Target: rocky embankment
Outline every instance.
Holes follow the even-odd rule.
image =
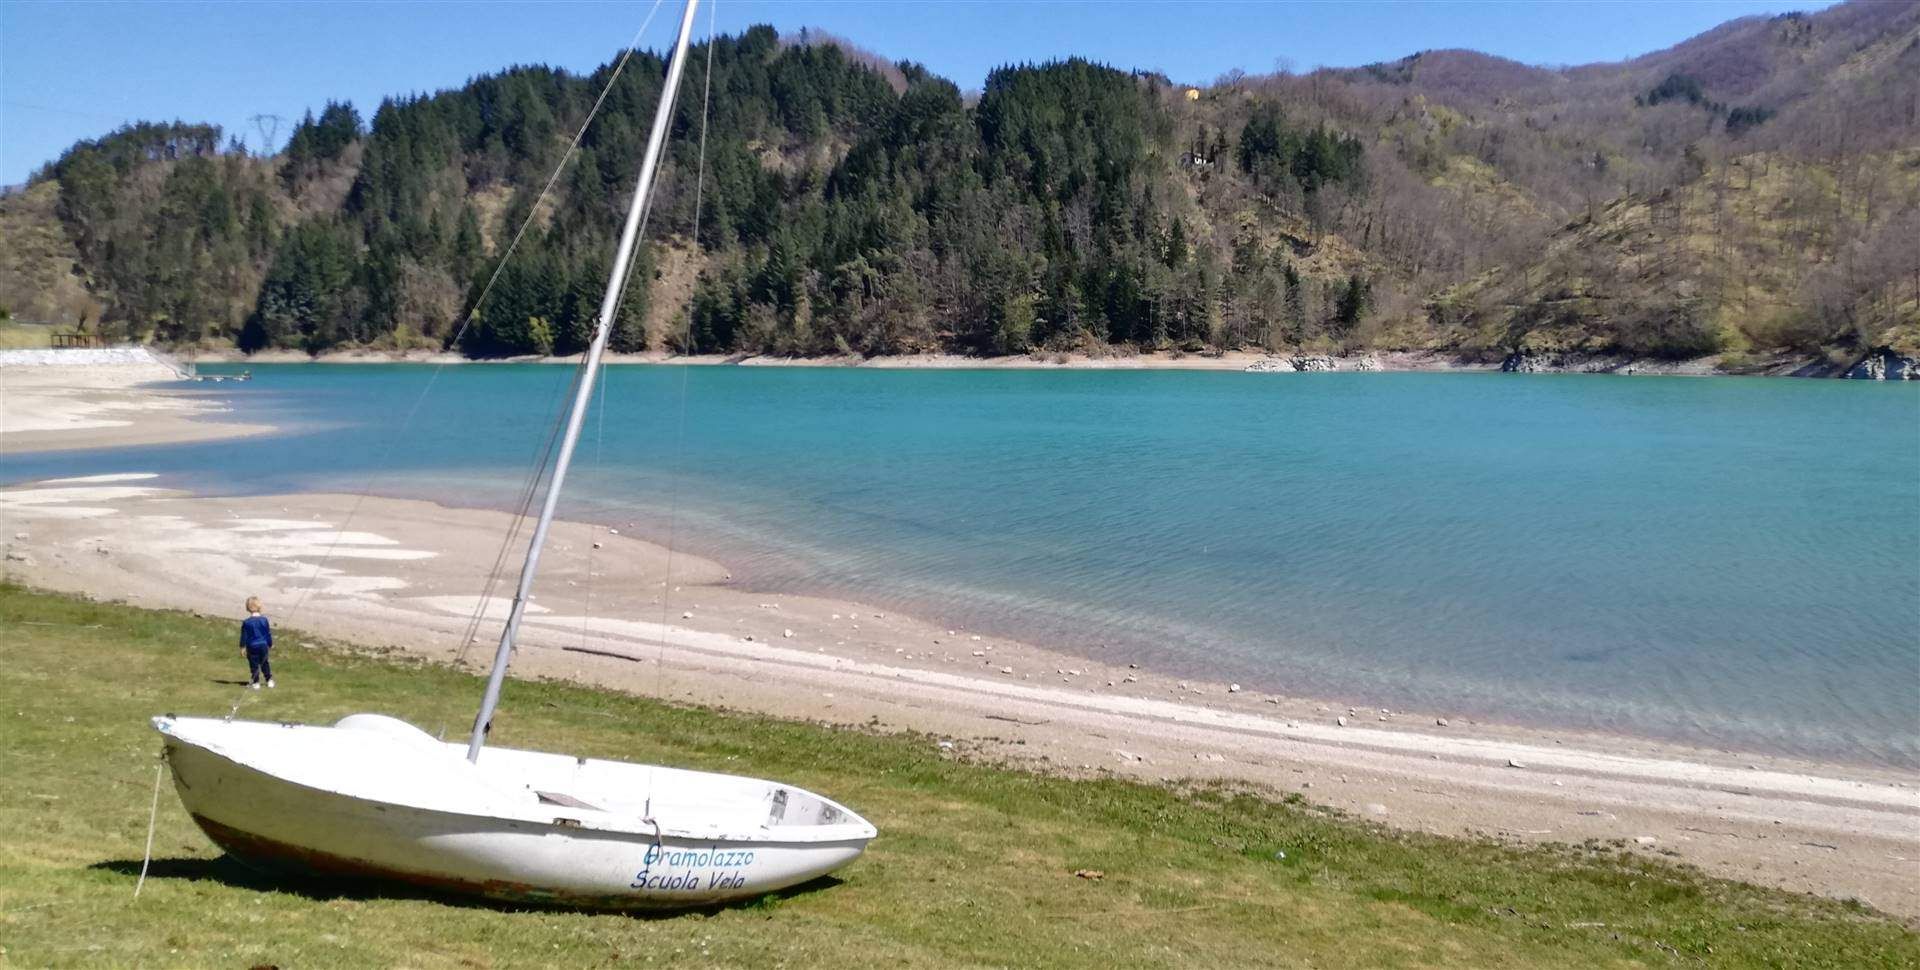
[[[1329,355],[1301,354],[1284,357],[1270,357],[1261,359],[1247,366],[1244,371],[1258,373],[1325,372],[1340,370],[1365,371],[1380,371],[1386,369],[1377,355],[1369,353],[1355,358],[1339,358]]]
[[[169,356],[145,347],[114,347],[108,348],[34,349],[0,350],[0,368],[14,369],[35,368],[83,368],[93,372],[104,372],[132,380],[162,381],[179,379],[188,375],[188,370]]]
[[[1521,351],[1508,354],[1498,369],[1507,373],[1598,373],[1635,375],[1703,376],[1718,375],[1779,376],[1876,380],[1920,380],[1920,358],[1900,353],[1887,346],[1871,350],[1850,366],[1833,364],[1830,360],[1789,355],[1776,355],[1746,360],[1732,367],[1726,358],[1712,356],[1680,361],[1642,358],[1618,354],[1604,354]]]
[[[1876,380],[1920,380],[1920,357],[1900,354],[1889,347],[1881,347],[1871,351],[1845,372],[1844,376],[1851,379]]]
[[[1510,354],[1502,361],[1499,370],[1505,373],[1599,373],[1620,374],[1707,375],[1725,373],[1718,365],[1717,357],[1684,361],[1651,360],[1616,354],[1555,353],[1543,352],[1516,352]]]

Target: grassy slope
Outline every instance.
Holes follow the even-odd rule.
[[[1726,883],[1603,848],[1538,850],[1388,833],[1311,809],[1213,789],[1178,791],[1113,780],[1064,780],[953,760],[928,740],[685,708],[559,684],[513,684],[495,738],[507,744],[779,777],[841,798],[876,822],[881,833],[868,855],[825,885],[735,908],[661,918],[496,909],[352,887],[272,881],[225,862],[183,814],[169,785],[161,795],[153,868],[140,899],[133,899],[159,742],[144,722],[154,712],[221,713],[242,697],[242,717],[323,722],[357,710],[384,711],[457,733],[479,689],[472,675],[333,647],[314,649],[283,633],[277,692],[244,693],[230,683],[244,671],[227,622],[81,601],[0,585],[0,866],[0,965],[524,966],[694,961],[697,966],[1536,966],[1731,965],[1875,967],[1920,965],[1920,942],[1911,932],[1852,906]],[[1102,881],[1075,878],[1081,868],[1104,870]]]

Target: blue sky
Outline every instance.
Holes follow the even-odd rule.
[[[15,184],[74,142],[136,119],[213,121],[257,149],[263,140],[250,117],[260,113],[294,118],[332,98],[350,99],[368,117],[384,95],[457,86],[470,76],[515,63],[545,63],[584,71],[606,60],[645,20],[650,2],[270,2],[105,2],[6,0],[0,3],[0,184]],[[1043,2],[1039,0],[920,3],[831,0],[720,0],[716,22],[723,33],[766,21],[784,30],[821,27],[893,59],[914,59],[971,89],[996,65],[1077,54],[1123,67],[1158,69],[1181,81],[1204,82],[1235,66],[1253,72],[1369,63],[1431,48],[1466,47],[1542,65],[1615,60],[1663,48],[1736,16],[1824,7],[1824,0],[1796,3],[1771,0],[1564,0],[1556,3],[1480,2]],[[678,0],[667,0],[642,44],[660,47],[677,19]]]

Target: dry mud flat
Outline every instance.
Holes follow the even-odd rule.
[[[559,522],[550,545],[515,673],[562,678],[665,698],[840,723],[870,723],[929,732],[961,752],[1073,773],[1113,772],[1155,780],[1226,779],[1262,785],[1390,825],[1444,834],[1474,833],[1522,841],[1618,840],[1632,850],[1674,856],[1716,874],[1861,901],[1909,919],[1920,918],[1920,778],[1914,774],[1677,748],[1629,739],[1531,731],[1402,712],[1365,711],[1222,685],[1186,682],[903,617],[852,602],[757,593],[732,587],[725,567],[593,526]],[[443,508],[429,503],[338,495],[201,498],[153,487],[152,476],[133,469],[121,474],[26,484],[0,491],[7,572],[32,585],[146,605],[237,616],[245,595],[261,594],[277,623],[476,666],[489,660],[496,623],[468,641],[473,616],[499,618],[506,603],[479,598],[510,521],[504,513]],[[286,686],[297,689],[298,654],[284,657]]]

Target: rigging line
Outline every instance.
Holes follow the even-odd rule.
[[[516,549],[527,522],[532,519],[532,507],[539,495],[539,484],[547,479],[552,463],[554,451],[561,437],[563,427],[559,422],[549,421],[550,430],[538,460],[533,464],[512,517],[509,528],[497,549],[495,558],[486,575],[484,584],[461,634],[452,666],[457,668],[463,665],[484,621],[487,607],[492,601],[494,591],[505,577],[510,554]],[[569,398],[587,373],[586,358],[584,354],[567,387]],[[443,739],[449,726],[444,720],[438,734]]]
[[[622,282],[620,293],[613,304],[612,320],[617,321],[627,293],[634,283],[630,273]],[[637,228],[636,235],[636,240],[643,240],[646,228],[650,220],[652,210],[650,202],[642,209],[641,220]],[[585,354],[575,372],[575,382],[570,386],[577,389],[579,380],[584,378],[589,373],[588,362],[591,354]],[[531,509],[533,498],[530,491],[526,505],[520,513],[515,525],[516,531],[527,518],[527,514]],[[472,635],[470,634],[463,638],[456,663],[463,661],[467,650],[472,641]],[[556,422],[554,430],[550,435],[549,442],[549,451],[553,442],[557,441],[561,430],[560,425]],[[671,127],[669,127],[662,143],[663,158],[667,146],[671,141]],[[544,457],[538,468],[543,478],[548,460]],[[484,611],[486,599],[484,597],[476,608],[477,613]],[[489,577],[489,590],[498,577]],[[630,256],[630,260],[639,258],[638,249]],[[605,361],[603,356],[601,363],[601,373],[604,373]],[[605,321],[597,321],[611,327],[614,323]],[[511,543],[503,543],[503,556],[505,550]],[[662,0],[655,0],[655,10],[659,5]],[[661,94],[663,98],[667,93],[663,87]],[[638,192],[640,188],[637,184],[634,191]],[[604,392],[604,384],[598,389]],[[609,89],[612,84],[610,78]],[[599,103],[596,102],[596,111]],[[537,484],[538,478],[533,484]]]
[[[594,336],[579,370],[585,381],[594,378],[594,363],[604,360],[604,351],[632,280],[632,268],[647,225],[663,161],[672,164],[662,152],[671,141],[672,115],[684,72],[690,34],[698,0],[686,0],[665,74],[641,167],[629,205],[600,311],[595,320]],[[503,689],[508,666],[516,645],[516,634],[531,599],[540,555],[561,497],[561,486],[576,447],[591,398],[592,384],[578,385],[566,417],[566,430],[517,585],[513,608],[505,623],[468,745],[467,760],[477,763]]]
[[[671,580],[680,491],[680,470],[684,463],[687,407],[688,365],[683,362],[680,368],[680,378],[673,472],[669,480],[669,509],[661,613],[662,639],[656,642],[657,650],[663,655],[665,630],[670,610]],[[714,20],[718,4],[717,0],[709,8],[709,27],[706,65],[703,81],[703,101],[696,184],[692,241],[697,254],[699,246],[700,217],[703,203],[705,156],[709,117],[713,52]],[[692,315],[688,312],[681,342],[683,354],[692,352]],[[656,660],[656,689],[660,665]]]
[[[539,484],[546,479],[562,429],[559,422],[548,420],[549,432],[537,461],[532,464],[519,501],[514,508],[508,529],[503,537],[466,624],[461,633],[452,666],[458,668],[463,665],[481,626],[485,622],[487,608],[494,598],[494,591],[505,576],[510,556],[517,546],[539,493]],[[570,394],[585,374],[584,357],[581,365],[576,367],[567,388]],[[450,726],[444,719],[437,735],[443,739]],[[562,399],[556,395],[554,403]]]
[[[598,381],[594,389],[600,398],[597,407],[594,464],[597,470],[603,469],[603,452],[607,389],[605,377],[608,364],[604,354],[599,363]],[[586,608],[583,612],[581,627],[581,645],[587,645],[592,593],[592,542],[589,541],[586,559],[588,572],[586,594]],[[606,324],[610,329],[616,326],[628,292],[634,283],[630,274],[622,283],[620,294],[614,305],[613,322]],[[652,213],[651,202],[643,210],[636,238],[644,245],[645,233]],[[663,156],[672,138],[670,128],[662,145]],[[641,255],[637,246],[631,259],[638,260]],[[581,373],[585,373],[585,358],[583,357]]]
[[[478,596],[459,637],[453,664],[456,668],[463,664],[486,618],[487,608],[505,573],[506,566],[529,517],[538,495],[539,483],[545,479],[560,433],[558,422],[548,421],[549,433],[529,471],[513,513],[509,528],[502,538]],[[627,46],[559,163],[531,208],[528,215],[463,322],[460,333],[464,332],[504,267],[507,260],[537,213],[539,205],[556,182],[561,170],[573,156],[581,139],[615,84],[664,1],[655,0],[641,26]],[[584,373],[584,355],[581,367],[577,368],[566,389],[571,393]],[[556,395],[549,401],[548,412],[554,413],[563,396]],[[443,737],[447,728],[444,724],[440,733]]]
[[[463,663],[484,618],[487,605],[502,576],[510,552],[530,513],[559,436],[558,424],[548,421],[552,427],[538,461],[533,466],[514,514],[513,522],[501,543],[468,623],[461,636],[454,662],[456,666]],[[615,84],[664,1],[655,0],[642,24],[626,48],[562,157],[514,238],[460,328],[462,334],[504,267],[506,261],[537,214],[539,204],[551,190],[564,166],[573,156],[581,139]],[[584,372],[584,366],[577,369],[568,389],[574,388]],[[557,396],[549,407],[550,413],[561,398]]]
[[[593,465],[596,474],[604,475],[604,435],[607,406],[607,362],[604,354],[601,359],[595,390],[597,395],[595,435]],[[582,647],[588,646],[594,587],[594,551],[598,543],[594,537],[596,533],[593,523],[588,522],[588,540],[585,552],[585,581],[580,628],[580,643]],[[616,311],[616,317],[610,328],[618,325],[618,315]]]
[[[672,591],[671,580],[680,488],[680,473],[685,461],[686,405],[689,366],[684,362],[680,365],[675,455],[668,477],[669,505],[661,597],[661,618],[655,642],[656,654],[653,675],[653,695],[663,698],[664,658]],[[695,200],[691,236],[694,254],[698,254],[710,109],[715,26],[719,0],[710,3],[703,85],[701,125],[697,153]],[[650,763],[647,774],[645,797],[645,811],[648,818],[652,816],[651,802],[654,789],[654,768]],[[692,352],[692,315],[690,306],[680,346],[683,354]]]
[[[524,527],[538,492],[538,485],[545,478],[559,435],[558,424],[548,420],[549,432],[535,460],[530,464],[527,478],[520,492],[520,498],[514,506],[508,530],[503,537],[493,562],[486,575],[482,591],[471,613],[454,662],[456,666],[464,662],[467,652],[484,618],[486,607],[505,570],[505,565]],[[577,387],[580,371],[577,367],[566,389]],[[554,411],[563,396],[556,394],[549,404],[549,411]]]
[[[478,596],[459,637],[457,649],[451,665],[457,669],[462,666],[485,618],[486,610],[505,571],[505,565],[523,530],[536,495],[538,483],[544,479],[558,436],[558,424],[548,421],[552,429],[538,458],[531,467],[519,501],[514,507],[509,527],[502,539]],[[438,736],[443,739],[450,725],[443,720]],[[580,371],[576,369],[573,380],[569,382],[569,389],[577,383]]]
[[[654,0],[646,17],[617,62],[607,81],[558,162],[476,299],[462,319],[448,346],[457,346],[540,210],[540,204],[552,190],[562,172],[576,154],[579,143],[629,62],[641,38],[662,5],[663,0]],[[303,609],[327,563],[334,557],[339,544],[379,476],[379,470],[389,462],[400,441],[447,365],[443,359],[437,363],[428,380],[389,439],[381,458],[349,510],[346,519],[336,530],[327,551],[316,564],[299,598],[286,615],[290,619]]]
[[[481,594],[469,616],[454,662],[456,666],[463,663],[483,621],[486,608],[505,573],[510,554],[518,543],[539,493],[539,485],[547,476],[554,451],[561,434],[561,427],[557,422],[548,421],[549,431],[536,460],[532,463],[515,505],[509,527],[497,549],[495,558],[486,574]],[[566,389],[569,397],[583,375],[584,367],[576,367]],[[550,412],[561,397],[557,393],[549,407]]]
[[[607,364],[604,355],[600,363],[598,382],[596,388],[598,396],[593,464],[596,474],[604,475],[604,434],[607,405],[607,389],[606,384]],[[580,631],[581,635],[580,642],[583,647],[588,645],[594,585],[594,550],[598,544],[594,537],[595,533],[593,523],[588,523],[588,541],[585,553],[586,574]]]

